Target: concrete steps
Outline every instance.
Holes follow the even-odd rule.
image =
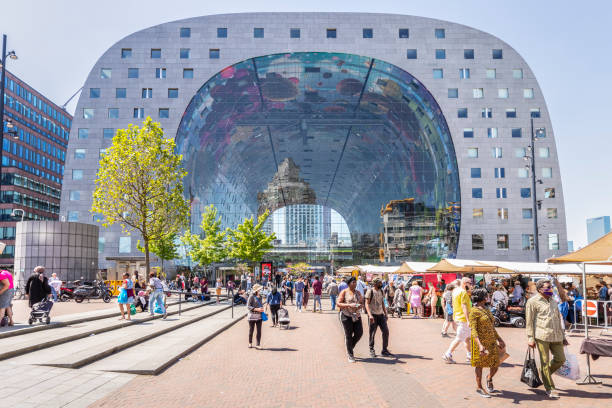
[[[139,324],[157,319],[161,319],[162,315],[157,315],[150,317],[148,313],[139,313],[133,316],[131,321],[123,320],[118,320],[118,314],[113,312],[112,317],[97,317],[86,320],[76,319],[77,323],[72,323],[56,327],[54,330],[39,330],[32,332],[21,332],[20,335],[15,335],[2,340],[2,347],[0,350],[0,361],[17,356],[81,339],[89,336],[112,331],[129,326]],[[191,304],[182,303],[182,313],[202,307],[215,302],[211,301],[210,302]],[[168,316],[178,314],[178,305],[173,305],[168,307]]]
[[[196,323],[204,319],[208,319],[215,315],[231,307],[225,303],[192,309],[182,313],[180,319],[177,314],[164,320],[159,319],[150,320],[124,327],[120,330],[114,330],[90,336],[77,340],[43,349],[8,360],[15,363],[41,365],[65,368],[79,368],[123,350],[128,349],[130,354],[142,355],[141,345],[152,338],[157,345],[164,340],[157,337]]]
[[[247,309],[243,306],[237,306],[234,310],[234,318],[231,317],[231,311],[228,307],[216,314],[172,331],[159,338],[149,340],[91,364],[88,369],[100,371],[107,371],[145,375],[155,375],[161,372],[184,356],[190,353],[240,320],[246,315]]]

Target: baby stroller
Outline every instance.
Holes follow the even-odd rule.
[[[37,320],[42,323],[44,319],[45,324],[50,324],[50,320],[49,313],[53,306],[53,302],[47,299],[45,299],[40,302],[33,304],[28,322],[31,325]]]
[[[289,329],[290,324],[290,320],[288,311],[284,308],[280,308],[278,311],[278,319],[279,327],[282,328]]]

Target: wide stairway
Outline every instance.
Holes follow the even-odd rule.
[[[28,326],[0,332],[0,362],[18,365],[32,365],[76,369],[151,375],[157,374],[246,316],[246,307],[236,305],[233,311],[228,301],[218,304],[210,301],[202,303],[192,303],[188,302],[169,304],[167,318],[162,320],[161,315],[150,316],[147,312],[131,316],[133,321],[119,320],[119,311],[104,310],[76,315],[61,316],[53,319],[51,324]]]

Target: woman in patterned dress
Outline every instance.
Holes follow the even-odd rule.
[[[469,317],[471,332],[471,365],[475,368],[475,372],[477,388],[476,392],[481,396],[485,398],[490,398],[490,393],[495,391],[492,380],[500,365],[499,356],[499,350],[504,348],[505,344],[495,329],[491,312],[487,309],[486,304],[489,299],[487,290],[482,288],[473,289],[471,301],[474,306],[471,311]],[[482,386],[482,375],[484,366],[490,369],[486,384],[486,391]]]

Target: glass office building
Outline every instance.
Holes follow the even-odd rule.
[[[539,242],[541,260],[565,251],[567,243],[563,194],[552,125],[541,89],[526,61],[511,46],[491,34],[448,21],[401,15],[356,13],[245,13],[197,17],[162,24],[129,35],[110,47],[93,66],[77,106],[67,162],[68,174],[83,172],[85,177],[66,180],[67,190],[80,190],[79,200],[70,200],[69,191],[63,192],[61,213],[78,222],[97,222],[89,212],[97,161],[91,160],[111,144],[114,130],[140,123],[147,115],[160,122],[168,137],[174,138],[188,176],[183,180],[192,211],[191,228],[197,232],[202,210],[211,203],[219,209],[225,226],[234,227],[245,218],[271,212],[265,229],[276,234],[275,248],[269,256],[281,261],[373,263],[409,260],[435,260],[445,257],[534,261],[536,238]],[[100,229],[100,267],[111,265],[116,259],[142,256],[135,247],[138,237],[125,235],[118,226]],[[528,148],[532,130],[539,136],[533,153]],[[534,238],[534,211],[538,211],[540,235]],[[88,140],[77,138],[79,128],[89,129]],[[535,154],[535,169],[526,168],[530,154]],[[541,181],[532,192],[531,174]]]

